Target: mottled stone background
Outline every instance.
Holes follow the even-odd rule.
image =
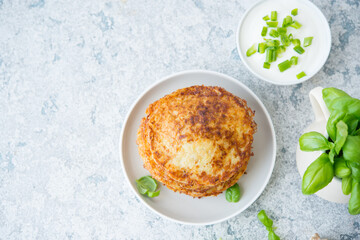
[[[266,239],[266,229],[258,223],[256,216],[259,210],[266,209],[278,228],[276,232],[284,239],[307,239],[315,232],[330,239],[360,239],[360,217],[348,215],[346,205],[331,203],[314,196],[301,195],[301,179],[296,169],[295,158],[295,147],[301,132],[313,119],[307,94],[315,86],[334,86],[345,90],[353,96],[360,98],[360,0],[348,0],[314,1],[328,19],[332,33],[332,51],[323,69],[308,82],[292,86],[277,86],[266,83],[251,75],[239,58],[235,44],[235,33],[238,22],[253,0],[226,1],[182,0],[174,1],[118,0],[98,1],[0,0],[0,239],[219,239]],[[125,181],[121,168],[118,149],[119,136],[125,116],[134,100],[150,85],[168,74],[191,69],[209,69],[230,75],[250,87],[265,104],[274,122],[278,144],[276,165],[268,186],[256,202],[244,212],[228,221],[205,227],[185,226],[165,220],[153,213],[138,201]]]

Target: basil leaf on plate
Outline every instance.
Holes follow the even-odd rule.
[[[331,181],[334,175],[334,171],[332,163],[330,162],[328,154],[324,153],[323,153],[313,162],[311,163],[305,172],[303,177],[302,184],[302,193],[306,195],[309,195],[314,193],[328,185]]]
[[[240,189],[240,188],[238,184],[237,183],[235,184],[231,187],[226,190],[225,196],[227,201],[230,202],[238,202],[240,199],[240,194],[241,196]]]

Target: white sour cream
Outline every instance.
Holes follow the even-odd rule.
[[[242,60],[253,73],[258,77],[262,79],[276,84],[285,85],[299,83],[311,77],[317,73],[325,63],[329,53],[331,45],[331,36],[329,27],[327,21],[322,13],[317,7],[307,0],[266,0],[257,3],[247,12],[240,23],[237,36],[238,50]],[[263,26],[267,26],[265,21],[262,18],[267,15],[271,16],[271,11],[277,11],[277,15],[278,27],[281,27],[283,19],[288,15],[303,25],[298,30],[291,27],[287,27],[287,34],[293,33],[294,39],[300,39],[302,48],[306,51],[301,55],[293,50],[294,44],[286,48],[286,52],[274,62],[271,63],[271,69],[264,69],[263,64],[265,60],[266,53],[262,54],[256,53],[249,57],[246,56],[246,51],[255,43],[264,42],[261,33]],[[289,59],[293,56],[298,56],[298,65],[292,67],[283,72],[279,72],[278,64]],[[303,47],[304,37],[314,37],[311,45],[307,47]],[[307,76],[298,80],[295,76],[304,70]],[[290,11],[298,7],[298,16],[292,16]],[[268,34],[265,38],[271,38]],[[268,32],[273,28],[268,28]]]

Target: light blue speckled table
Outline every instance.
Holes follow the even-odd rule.
[[[301,132],[313,119],[307,94],[315,86],[333,86],[343,89],[353,96],[360,98],[360,0],[314,1],[329,21],[332,33],[332,51],[326,64],[320,72],[307,82],[292,86],[277,86],[266,83],[252,76],[240,61],[235,44],[235,31],[240,18],[251,4],[252,0],[224,1],[169,1],[119,0],[97,1],[0,0],[0,239],[219,239],[266,239],[266,231],[256,218],[258,210],[266,209],[278,228],[276,232],[283,239],[307,239],[315,232],[330,239],[360,239],[360,217],[348,215],[346,205],[327,202],[315,196],[301,195],[301,180],[295,165],[295,147]],[[119,134],[126,114],[134,100],[151,84],[168,74],[189,69],[208,69],[227,74],[240,80],[254,91],[265,104],[274,122],[278,144],[276,166],[267,188],[253,205],[236,217],[222,223],[204,227],[185,226],[165,220],[153,213],[139,202],[126,183],[121,168],[118,149]]]

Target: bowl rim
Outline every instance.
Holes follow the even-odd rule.
[[[323,18],[327,24],[325,24],[326,26],[325,25],[327,32],[327,38],[329,42],[329,47],[327,51],[326,56],[323,61],[319,66],[314,72],[312,75],[308,75],[294,82],[286,83],[288,82],[277,82],[270,80],[263,76],[257,73],[248,65],[246,60],[241,51],[240,46],[240,30],[246,17],[253,8],[262,3],[271,0],[258,0],[247,9],[238,24],[237,30],[236,33],[236,45],[238,53],[242,62],[250,72],[258,78],[267,82],[271,83],[275,85],[283,85],[281,86],[295,85],[304,82],[308,80],[317,74],[322,68],[325,64],[330,54],[332,43],[331,30],[328,22],[324,14],[323,13],[315,4],[308,0],[300,0],[305,2],[308,4],[313,8],[320,13],[320,18]]]
[[[208,70],[204,70],[196,69],[194,70],[187,70],[175,73],[164,77],[160,80],[156,82],[151,85],[144,91],[141,94],[133,103],[129,109],[123,122],[119,142],[119,151],[121,168],[128,185],[137,198],[149,209],[153,212],[162,217],[173,222],[179,223],[184,225],[203,226],[207,225],[211,225],[225,221],[232,218],[236,216],[245,210],[253,204],[259,197],[263,192],[268,184],[272,175],[275,165],[277,153],[277,149],[276,134],[273,122],[269,113],[266,108],[262,102],[253,91],[240,81],[232,77],[225,74]],[[272,162],[269,170],[267,174],[266,179],[263,184],[258,191],[250,201],[245,205],[237,211],[225,217],[216,220],[205,222],[196,222],[184,221],[173,218],[164,214],[150,206],[147,202],[145,202],[138,192],[133,186],[125,169],[124,159],[123,152],[123,143],[125,130],[131,114],[138,103],[145,95],[155,87],[166,81],[168,81],[175,77],[188,74],[209,74],[224,78],[234,83],[239,85],[253,97],[259,105],[263,111],[269,123],[272,137],[273,145],[272,152],[273,150]]]

